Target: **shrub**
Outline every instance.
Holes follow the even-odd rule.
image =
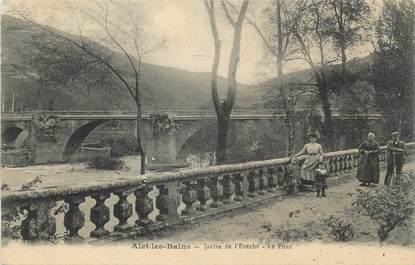
[[[356,202],[352,203],[360,207],[359,211],[373,219],[378,225],[377,234],[381,242],[385,241],[389,237],[389,233],[399,226],[403,224],[410,219],[414,211],[414,204],[412,198],[411,200],[409,192],[414,188],[414,177],[413,175],[402,173],[389,187],[366,191],[361,191]]]
[[[111,147],[111,155],[112,157],[116,157],[128,155],[132,155],[137,154],[137,143],[135,138],[107,138],[109,139],[105,139],[99,143],[101,147],[102,146],[106,146]]]
[[[304,240],[309,240],[311,239],[308,231],[302,228],[296,229],[298,228],[294,228],[282,227],[278,229],[277,229],[275,233],[276,236],[281,240],[287,242],[292,242]]]
[[[110,170],[119,170],[123,168],[124,164],[122,160],[113,158],[110,158],[98,156],[99,157],[94,158],[88,165],[89,168],[99,169]]]
[[[333,217],[335,216],[330,216],[330,217],[324,220],[324,224],[329,228],[330,232],[330,233],[334,238],[335,241],[340,241],[344,242],[349,241],[354,237],[354,229],[352,225],[350,224],[345,224],[344,221],[339,218]]]
[[[3,213],[1,219],[1,228],[2,238],[6,238],[17,239],[21,238],[21,223],[23,219],[27,218],[28,213],[27,210],[22,210],[19,208],[14,208],[10,209],[2,209]]]
[[[2,149],[6,151],[7,150],[15,150],[16,148],[16,146],[12,143],[4,143],[2,147]]]

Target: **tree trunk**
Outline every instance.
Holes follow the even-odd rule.
[[[216,159],[218,165],[226,163],[227,159],[227,141],[228,133],[229,117],[224,116],[226,117],[218,117],[217,122],[217,134],[216,155]]]
[[[145,152],[141,142],[141,134],[140,130],[142,122],[142,113],[141,106],[137,104],[137,108],[136,125],[136,132],[137,148],[139,149],[140,161],[140,174],[143,175],[145,174]]]
[[[342,38],[341,43],[341,62],[342,60],[341,66],[341,70],[343,74],[346,72],[346,65],[347,59],[346,50],[346,46],[344,38]]]
[[[323,134],[325,138],[327,146],[330,152],[334,150],[333,127],[333,122],[332,117],[331,108],[328,95],[328,91],[327,87],[323,84],[322,83],[319,87],[319,94],[321,102],[323,107],[324,117]]]
[[[281,90],[281,97],[283,100],[283,107],[286,115],[285,124],[287,128],[286,143],[286,156],[291,156],[293,148],[294,134],[292,120],[291,103],[287,97],[287,93],[288,94],[284,85],[283,66],[283,61],[284,57],[283,46],[282,22],[281,13],[281,0],[277,0],[276,4],[277,24],[277,58],[276,58],[278,85]]]
[[[37,89],[36,105],[37,111],[41,110],[40,109],[40,98],[41,90],[38,86]]]
[[[214,43],[215,53],[212,66],[211,79],[211,86],[212,98],[217,116],[217,141],[216,152],[217,164],[222,164],[226,162],[227,158],[227,142],[229,119],[234,103],[237,89],[236,76],[239,61],[241,32],[244,18],[246,13],[249,2],[248,0],[244,0],[239,13],[238,17],[236,21],[231,17],[225,2],[221,1],[223,9],[229,22],[234,27],[234,34],[232,48],[228,68],[227,92],[226,99],[221,105],[220,102],[217,85],[217,75],[220,57],[220,50],[221,46],[216,24],[214,1],[204,1],[204,2],[208,12]]]

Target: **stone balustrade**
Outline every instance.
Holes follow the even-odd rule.
[[[269,160],[182,170],[177,172],[166,172],[154,174],[149,179],[139,176],[135,179],[94,185],[19,191],[2,191],[2,222],[10,220],[20,212],[25,214],[21,219],[19,235],[22,240],[48,240],[56,234],[56,228],[60,219],[66,233],[66,240],[86,240],[130,237],[176,224],[192,222],[197,219],[234,210],[264,200],[284,195],[284,191],[281,189],[288,158]],[[357,167],[359,155],[357,149],[328,153],[323,156],[329,166],[329,170],[332,176],[341,176],[350,174]],[[79,232],[87,223],[92,222],[94,226],[88,235],[81,236]],[[95,204],[85,211],[81,206],[84,202],[93,199]],[[62,218],[54,213],[58,204],[66,205],[65,210],[60,213]],[[386,149],[382,146],[380,156],[380,162],[384,165]],[[415,143],[408,143],[408,150],[411,154],[415,152]],[[112,206],[105,202],[110,198],[114,197],[118,199]],[[115,224],[111,227],[107,224],[111,218],[115,219]],[[4,224],[2,229],[8,229]],[[11,233],[1,233],[5,236]]]

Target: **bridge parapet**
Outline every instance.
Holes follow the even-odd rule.
[[[282,187],[285,173],[289,158],[282,158],[269,160],[217,166],[195,169],[188,169],[176,172],[164,172],[137,178],[133,180],[126,180],[96,185],[83,185],[67,188],[54,188],[30,191],[2,191],[2,221],[13,219],[19,211],[27,213],[25,219],[21,220],[19,237],[25,240],[47,240],[54,236],[56,232],[57,222],[52,213],[56,207],[58,201],[64,201],[67,206],[67,210],[63,212],[63,225],[67,232],[68,241],[82,239],[78,232],[84,226],[87,221],[79,206],[90,196],[95,200],[95,204],[90,210],[90,221],[95,224],[95,229],[86,237],[92,240],[99,238],[104,239],[137,235],[149,230],[156,230],[164,227],[187,222],[236,209],[264,200],[283,195]],[[357,168],[358,150],[353,149],[336,152],[328,153],[323,157],[329,165],[329,170],[332,175],[343,176],[351,173]],[[119,200],[113,207],[113,216],[105,202],[112,195],[118,196]],[[118,218],[118,223],[110,233],[106,225],[112,217]],[[409,154],[415,154],[415,142],[407,144]],[[381,147],[380,162],[385,163],[386,147]],[[11,233],[7,230],[8,226],[3,224],[3,237]],[[133,221],[133,208],[139,218]],[[158,210],[159,214],[155,216],[153,204]],[[134,203],[127,199],[130,196],[134,196]]]
[[[52,115],[57,116],[61,119],[127,119],[136,120],[136,111],[120,110],[118,111],[41,111],[35,112],[31,111],[13,112],[1,112],[1,120],[26,121],[31,120],[34,115]],[[147,120],[152,113],[165,113],[174,119],[175,118],[181,120],[204,119],[216,119],[216,114],[214,110],[142,110],[142,119]],[[285,116],[285,112],[282,110],[273,111],[265,109],[234,109],[231,114],[231,119],[270,119]],[[348,119],[356,119],[364,117],[370,119],[379,119],[383,116],[378,113],[371,113],[366,115],[362,114],[341,114],[338,109],[333,109],[332,112],[333,117],[336,117]],[[309,109],[296,109],[297,112],[311,111]],[[323,110],[319,110],[320,115],[324,116]]]

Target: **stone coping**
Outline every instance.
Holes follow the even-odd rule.
[[[275,159],[234,164],[221,165],[194,169],[186,169],[175,172],[163,172],[139,176],[135,179],[129,180],[120,180],[116,182],[112,182],[97,184],[92,184],[80,186],[74,186],[70,188],[66,187],[57,187],[33,190],[15,191],[3,191],[1,197],[2,203],[13,203],[41,199],[61,199],[67,196],[81,195],[86,196],[93,194],[105,192],[110,192],[120,190],[136,189],[141,186],[146,185],[156,185],[175,181],[179,181],[212,175],[236,173],[245,171],[276,167],[284,165],[289,162],[289,158]],[[348,155],[354,155],[358,154],[358,149],[351,149],[323,154],[325,159]],[[415,148],[415,142],[407,143],[408,150]],[[386,150],[385,145],[380,150]]]

